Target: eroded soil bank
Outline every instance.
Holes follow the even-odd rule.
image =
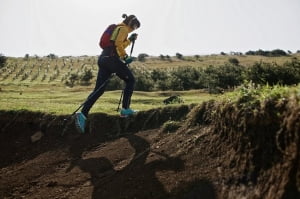
[[[280,101],[266,101],[251,107],[245,107],[236,103],[226,103],[211,101],[195,106],[168,107],[139,113],[133,118],[125,119],[104,114],[94,114],[90,116],[86,134],[77,134],[72,120],[64,120],[68,117],[28,112],[0,112],[0,159],[0,198],[135,198],[139,199],[156,198],[300,198],[300,166],[299,151],[300,113],[299,100],[295,98]]]

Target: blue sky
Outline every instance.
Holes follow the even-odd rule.
[[[67,55],[97,55],[102,51],[98,46],[99,38],[106,26],[112,23],[118,23],[122,21],[121,15],[124,13],[137,15],[141,23],[141,28],[136,31],[139,35],[135,45],[134,54],[144,53],[157,56],[161,54],[173,56],[178,52],[185,55],[208,54],[234,51],[243,52],[260,49],[267,50],[279,49],[295,51],[300,50],[300,0],[294,0],[171,0],[111,0],[107,1],[95,0],[0,0],[1,5],[0,10],[0,53],[9,56],[22,56],[26,54],[43,56],[52,53],[62,56]]]

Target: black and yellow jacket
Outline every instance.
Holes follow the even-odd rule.
[[[125,48],[129,46],[131,42],[128,38],[128,34],[133,31],[133,29],[124,23],[120,23],[122,24],[118,24],[113,33],[111,37],[111,40],[113,40],[115,45],[115,49],[118,56],[122,59],[124,59],[127,54],[125,50]]]

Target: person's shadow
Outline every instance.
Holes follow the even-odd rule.
[[[158,172],[166,170],[181,171],[184,167],[184,161],[177,157],[170,157],[167,155],[162,153],[150,151],[150,144],[143,138],[133,134],[126,137],[131,145],[134,149],[135,153],[129,164],[120,170],[115,170],[113,165],[110,160],[104,157],[85,159],[79,157],[83,151],[77,146],[75,151],[73,148],[74,157],[78,157],[78,158],[73,161],[67,171],[68,172],[77,165],[81,170],[90,174],[91,178],[91,183],[94,187],[92,195],[92,199],[98,199],[103,198],[107,199],[130,198],[142,199],[176,198],[198,198],[199,194],[203,196],[203,191],[199,190],[199,189],[189,185],[188,187],[192,192],[183,195],[181,191],[176,190],[172,190],[173,193],[169,193],[164,187],[164,186],[159,180],[157,176]],[[202,184],[197,182],[196,184],[202,186],[209,184],[202,181]],[[153,156],[149,157],[150,152],[153,152]]]
[[[183,168],[184,164],[182,160],[178,158],[172,158],[165,155],[159,159],[147,163],[147,158],[150,152],[150,144],[146,140],[139,136],[135,135],[131,135],[127,137],[127,138],[132,147],[135,149],[135,153],[129,164],[124,168],[117,173],[114,178],[110,179],[109,183],[99,181],[99,183],[95,185],[94,190],[93,197],[91,197],[95,199],[102,198],[141,198],[145,199],[150,198],[165,198],[168,194],[161,183],[156,176],[156,171],[169,170],[179,170]]]

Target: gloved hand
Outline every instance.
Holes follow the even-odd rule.
[[[133,33],[133,35],[132,33],[128,39],[132,42],[136,40],[138,35],[135,33]]]
[[[131,57],[127,55],[124,57],[125,64],[129,64],[133,61],[132,57]]]

